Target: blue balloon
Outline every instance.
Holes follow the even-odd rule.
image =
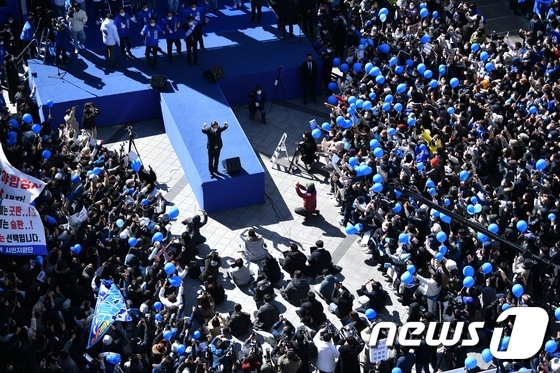
[[[429,188],[434,188],[435,186],[435,182],[434,184],[433,180],[429,179],[426,182],[426,187]]]
[[[512,287],[512,291],[513,295],[517,298],[519,298],[523,295],[524,291],[524,289],[522,285],[520,284],[514,284]]]
[[[423,74],[426,79],[431,79],[433,75],[433,72],[430,70],[425,70]]]
[[[429,35],[426,34],[421,37],[420,42],[423,44],[429,43],[431,39]]]
[[[450,199],[446,198],[444,200],[444,206],[449,206],[451,202]]]
[[[51,100],[47,100],[46,105],[49,109],[53,107],[52,106],[54,105],[54,102]]]
[[[157,311],[161,310],[162,306],[162,303],[158,301],[157,301],[153,304],[153,308]]]
[[[437,233],[436,236],[437,241],[441,243],[445,242],[447,239],[447,234],[445,232],[441,231]]]
[[[406,91],[407,87],[408,86],[404,83],[400,83],[400,85],[399,83],[396,89],[397,93],[402,93]]]
[[[12,129],[18,129],[19,127],[19,122],[14,118],[10,118],[8,121],[9,124],[11,125]]]
[[[399,65],[400,66],[396,66],[395,69],[395,73],[398,74],[402,74],[404,71],[404,67]]]
[[[42,152],[42,157],[45,159],[49,159],[51,157],[51,153],[50,150],[47,149]]]
[[[465,360],[465,367],[468,369],[475,369],[477,366],[477,361],[475,357],[473,356],[468,356]]]
[[[165,271],[167,275],[172,275],[175,271],[175,265],[171,262],[167,262],[164,267],[164,271]]]
[[[332,91],[336,90],[337,88],[337,84],[334,82],[330,82],[328,85],[328,89]]]
[[[124,220],[122,219],[118,219],[116,222],[117,227],[122,228],[120,227],[124,226]]]
[[[372,179],[374,183],[382,183],[383,181],[383,177],[379,174],[375,174]]]
[[[370,308],[365,311],[365,315],[369,321],[371,321],[375,319],[377,315],[376,311]]]
[[[476,42],[471,45],[471,51],[475,53],[480,49],[480,45]]]
[[[389,53],[390,49],[390,45],[388,44],[382,44],[377,47],[378,51],[385,54]]]
[[[435,89],[438,87],[438,81],[434,79],[430,80],[429,84],[430,88]]]
[[[372,191],[376,193],[378,193],[382,192],[383,188],[383,185],[380,183],[375,183],[371,188]]]
[[[545,343],[545,351],[550,354],[554,353],[557,350],[558,346],[557,342],[553,340],[550,340]]]
[[[379,148],[375,148],[373,154],[374,152],[375,157],[380,158],[383,156],[384,152],[382,148],[378,147]]]
[[[318,128],[314,128],[312,131],[312,137],[315,139],[319,139],[321,137],[322,133],[320,129]]]
[[[105,357],[105,361],[111,364],[115,365],[119,365],[121,361],[121,357],[120,354],[112,352],[109,352],[107,356]]]
[[[486,263],[483,264],[481,268],[483,273],[486,275],[492,272],[492,266],[491,264],[486,262]]]
[[[494,64],[492,63],[486,63],[485,68],[488,72],[491,72],[494,68]]]
[[[525,233],[523,232],[527,231],[528,225],[526,221],[522,220],[521,220],[517,222],[516,226],[518,230],[521,233]]]
[[[383,102],[382,109],[384,111],[389,111],[391,108],[391,104],[387,102],[385,102],[384,104]]]
[[[501,342],[499,350],[502,351],[507,350],[508,346],[509,346],[510,338],[509,336],[504,336],[506,337],[503,337]]]
[[[434,19],[438,17],[439,15],[438,11],[434,11],[432,14],[432,16]]]
[[[179,276],[176,275],[169,278],[169,283],[174,287],[179,287],[181,285],[182,281],[182,280],[180,276]]]
[[[408,127],[409,126],[411,127],[415,126],[416,122],[416,119],[413,117],[409,117],[407,120]]]
[[[450,224],[452,219],[451,218],[451,217],[443,213],[440,213],[440,220],[445,223]]]
[[[334,68],[335,67],[339,67],[341,62],[340,58],[336,57],[335,57],[332,62]]]
[[[180,355],[184,354],[186,350],[186,346],[183,344],[179,344],[176,349],[177,353]]]
[[[72,247],[71,246],[71,251],[72,251],[77,255],[79,255],[81,251],[82,248],[80,244],[77,244]]]
[[[142,165],[140,160],[138,159],[134,159],[131,163],[131,168],[136,172],[137,172],[141,169]]]
[[[31,114],[27,113],[25,113],[22,117],[22,119],[25,123],[30,124],[32,121],[33,120]]]
[[[489,363],[493,360],[493,357],[491,352],[489,348],[485,348],[481,353],[482,358],[484,362]]]
[[[434,258],[438,261],[439,261],[443,260],[444,256],[445,255],[440,252],[437,252],[434,256]]]
[[[393,210],[393,213],[397,214],[401,212],[402,210],[402,205],[399,203],[395,204],[395,205],[392,210]]]
[[[350,224],[348,224],[345,229],[345,231],[348,235],[352,235],[358,233],[358,231],[356,227]]]
[[[440,248],[439,246],[438,252],[442,254],[443,255],[445,255],[448,251],[447,247],[443,245]]]
[[[163,317],[162,316],[161,314],[156,314],[154,317],[156,321],[161,321]]]
[[[416,68],[419,73],[422,74],[426,71],[426,67],[425,64],[421,63],[419,63]]]
[[[547,167],[547,163],[545,159],[540,159],[536,162],[535,167],[538,171],[541,171]]]
[[[376,83],[381,85],[382,84],[385,82],[385,77],[381,76],[383,75],[378,75],[375,79]]]
[[[372,102],[370,101],[364,101],[363,106],[362,105],[363,110],[370,110],[372,107]]]
[[[482,52],[481,52],[479,57],[481,61],[486,61],[488,58],[489,57],[488,52],[484,51]]]
[[[362,70],[362,64],[358,62],[357,62],[353,65],[353,69],[355,73],[360,73]]]
[[[419,13],[421,18],[424,18],[428,16],[429,14],[429,13],[428,9],[424,8],[422,9],[421,9]]]
[[[467,277],[471,277],[473,276],[475,272],[473,267],[469,265],[468,265],[463,268],[463,275]]]
[[[550,213],[549,215],[548,213],[548,219],[552,221],[552,220],[556,220],[556,215],[554,213]]]
[[[397,61],[397,57],[395,56],[391,57],[389,60],[389,64],[391,67],[395,65],[396,65]]]
[[[409,235],[406,233],[401,233],[398,238],[400,243],[407,244],[409,243],[410,239]]]
[[[450,85],[452,88],[456,88],[459,84],[459,80],[455,77],[450,80]]]
[[[475,282],[473,277],[468,276],[464,278],[463,282],[463,286],[466,288],[471,288],[474,284]]]
[[[389,136],[394,136],[396,133],[396,129],[392,127],[391,127],[387,129],[387,132]],[[401,109],[402,109],[402,105],[401,105],[398,103],[396,104],[395,105],[395,109],[396,111],[396,106],[399,105],[401,106]]]
[[[370,140],[370,148],[375,149],[379,147],[380,145],[378,140],[374,139]]]
[[[447,71],[446,65],[442,65],[444,64],[440,65],[439,64],[438,71],[440,74],[441,75],[445,75]]]
[[[389,94],[385,96],[384,101],[384,102],[389,103],[391,103],[393,101],[394,97],[393,95]],[[405,84],[405,88],[406,90],[406,86]],[[398,87],[397,90],[398,92]]]
[[[412,274],[414,274],[416,272],[416,268],[413,264],[409,264],[408,266],[407,264],[407,268],[406,266],[408,272]]]
[[[177,207],[174,206],[170,208],[168,212],[169,217],[171,220],[176,219],[179,215],[179,211]]]
[[[498,225],[494,223],[492,223],[488,225],[488,229],[491,233],[496,234],[498,233],[499,229]]]
[[[531,114],[535,114],[537,111],[537,107],[535,106],[531,106],[529,109],[529,113]]]
[[[348,64],[344,63],[343,63],[339,66],[339,70],[344,73],[348,70]]]
[[[163,332],[163,338],[168,341],[169,340],[172,338],[172,332],[171,330],[167,330]]]
[[[39,124],[33,124],[32,128],[32,132],[36,133],[34,134],[39,134],[41,131],[41,125]]]
[[[162,241],[164,237],[163,238],[163,233],[159,232],[156,232],[152,237],[152,242],[160,242]]]
[[[461,181],[465,181],[467,180],[469,176],[469,172],[466,170],[462,170],[459,175],[460,182]]]
[[[413,276],[410,272],[406,271],[402,273],[400,278],[402,283],[407,284],[407,285],[412,283],[414,278]]]
[[[386,8],[381,8],[378,13],[379,15],[383,14],[387,15],[389,14],[389,10]]]
[[[358,164],[359,163],[357,158],[355,157],[350,157],[348,161],[348,163],[351,167],[355,168]]]

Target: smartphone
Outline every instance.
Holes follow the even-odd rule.
[[[84,353],[83,356],[86,360],[86,361],[91,362],[92,362],[93,358],[87,353]]]

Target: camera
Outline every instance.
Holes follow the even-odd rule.
[[[129,126],[126,127],[127,132],[128,130],[129,139],[132,140],[136,138],[137,136],[137,134],[133,131],[133,127],[129,125]]]

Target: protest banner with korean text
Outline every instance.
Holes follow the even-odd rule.
[[[35,256],[40,255],[47,255],[47,248],[43,223],[39,214],[34,206],[14,200],[2,199],[0,202],[0,254],[9,255],[31,255]]]
[[[20,171],[9,163],[2,148],[0,146],[0,199],[5,199],[14,200],[29,204],[37,197],[41,194],[46,184],[42,181],[36,178],[26,174]]]

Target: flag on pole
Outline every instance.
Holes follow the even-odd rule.
[[[106,332],[115,321],[131,321],[131,318],[128,313],[124,299],[118,287],[111,280],[102,280],[101,283],[96,304],[87,346],[88,349],[101,339]]]

